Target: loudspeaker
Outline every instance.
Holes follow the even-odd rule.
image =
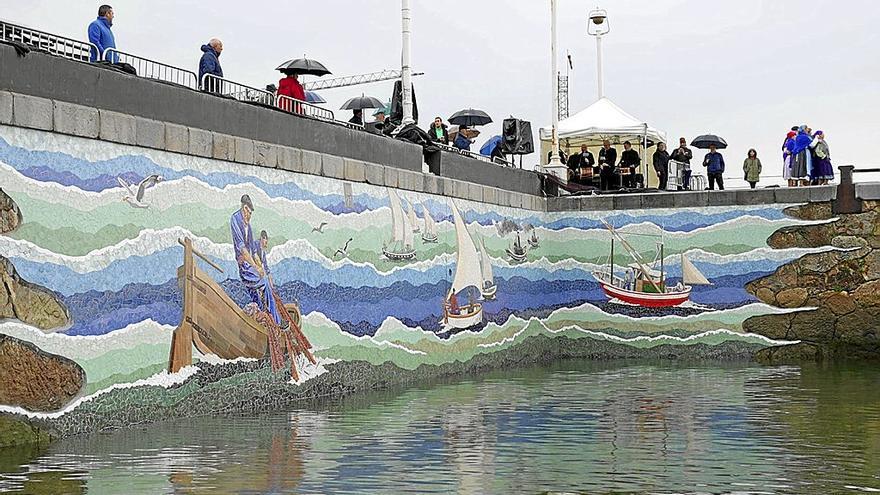
[[[532,131],[530,122],[514,118],[508,118],[503,121],[502,128],[502,150],[504,154],[513,155],[519,155],[530,154],[534,152],[534,147]]]

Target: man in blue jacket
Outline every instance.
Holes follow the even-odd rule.
[[[88,36],[89,42],[97,48],[98,52],[96,54],[94,49],[90,49],[90,61],[94,62],[102,60],[103,52],[108,48],[116,48],[114,36],[111,29],[113,23],[114,13],[113,8],[108,5],[100,5],[98,12],[98,17],[88,27]],[[118,56],[113,54],[110,61],[115,63],[118,62]]]
[[[219,61],[219,57],[223,49],[222,41],[216,38],[212,38],[207,45],[200,47],[203,53],[199,65],[199,82],[205,84],[204,90],[210,92],[217,93],[221,92],[220,82],[212,78],[206,81],[202,78],[206,74],[211,74],[219,78],[223,78],[223,72]]]
[[[723,180],[722,175],[724,171],[725,167],[723,156],[717,152],[717,148],[714,144],[710,144],[709,149],[710,151],[706,155],[703,162],[703,166],[707,168],[707,173],[709,186],[709,190],[714,190],[714,186],[717,181],[719,190],[724,190]]]

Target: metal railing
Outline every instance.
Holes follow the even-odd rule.
[[[334,121],[336,116],[333,111],[321,107],[313,104],[284,95],[276,95],[276,106],[280,109],[288,112],[320,119]]]
[[[138,76],[148,78],[164,81],[184,86],[193,89],[199,89],[197,75],[191,71],[148,59],[112,48],[106,48],[102,56],[102,60],[115,63],[126,63],[132,66],[136,71]]]
[[[204,74],[201,81],[200,88],[203,91],[233,98],[240,101],[263,104],[271,106],[275,106],[275,96],[272,92],[252,87],[210,74]]]
[[[442,150],[458,154],[482,161],[498,165],[492,157],[488,157],[481,154],[466,150],[463,150],[453,146],[442,143],[436,143]]]
[[[0,20],[0,40],[11,42],[18,42],[54,55],[82,62],[90,62],[92,52],[97,60],[101,55],[94,44],[57,35],[29,28]]]

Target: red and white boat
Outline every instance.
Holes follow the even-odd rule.
[[[611,251],[607,268],[594,271],[592,274],[604,292],[610,299],[645,307],[657,308],[677,306],[689,300],[693,285],[711,285],[704,275],[688,260],[684,253],[681,254],[682,281],[673,287],[667,287],[663,253],[663,242],[658,242],[657,256],[652,262],[646,263],[638,252],[609,223],[602,221],[612,234]],[[614,254],[614,242],[615,238],[621,243],[635,262],[621,267],[625,276],[615,275]]]

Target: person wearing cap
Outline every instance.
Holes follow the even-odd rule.
[[[255,239],[251,225],[251,220],[254,210],[254,205],[249,195],[243,194],[240,200],[240,208],[232,215],[230,223],[234,252],[240,278],[252,302],[257,304],[261,310],[271,316],[277,325],[284,327],[283,321],[277,308],[274,295],[268,273],[263,264],[262,255],[264,247],[260,239]]]
[[[677,167],[681,174],[681,189],[686,190],[690,190],[690,180],[692,171],[691,170],[690,163],[693,157],[692,151],[688,148],[686,138],[681,137],[679,141],[680,145],[672,153],[670,157],[671,160],[677,163]]]
[[[783,158],[783,178],[786,180],[789,187],[793,187],[797,186],[797,181],[792,178],[792,155],[791,151],[794,147],[794,139],[798,133],[794,130],[787,132],[786,138],[782,146]]]

